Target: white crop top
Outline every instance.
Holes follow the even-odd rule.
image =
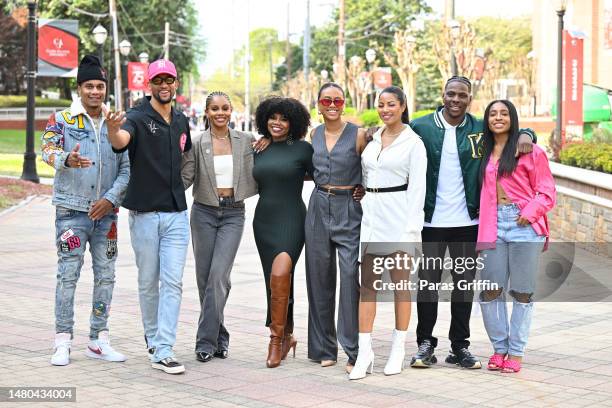
[[[214,166],[217,188],[233,188],[233,159],[232,155],[222,155],[216,156],[215,154],[214,159]]]

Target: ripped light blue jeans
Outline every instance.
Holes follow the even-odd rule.
[[[530,300],[535,290],[535,284],[539,258],[545,242],[545,237],[537,235],[531,225],[521,226],[517,225],[517,219],[520,214],[519,208],[514,204],[497,206],[497,235],[496,248],[482,251],[481,255],[484,259],[484,267],[481,273],[481,279],[496,283],[501,291],[500,295],[491,301],[486,301],[481,292],[480,302],[485,328],[493,346],[495,353],[504,355],[523,356],[529,333],[534,305]],[[505,293],[509,294],[513,299],[512,313],[509,322]]]
[[[74,300],[76,287],[83,263],[87,242],[91,253],[94,282],[90,323],[90,339],[96,340],[100,331],[108,330],[108,319],[115,280],[115,263],[117,255],[117,216],[113,211],[99,220],[93,221],[89,218],[88,213],[57,206],[55,223],[56,229],[56,242],[58,258],[57,280],[55,302],[55,323],[56,333],[73,333],[74,319]]]

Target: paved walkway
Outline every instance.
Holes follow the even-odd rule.
[[[186,364],[186,375],[172,376],[150,368],[143,341],[137,293],[136,268],[129,240],[126,210],[120,212],[117,278],[111,316],[111,336],[115,347],[128,355],[127,363],[109,363],[89,360],[83,353],[87,342],[92,274],[88,255],[77,290],[75,337],[71,364],[66,367],[52,367],[49,363],[54,332],[53,314],[56,260],[53,225],[53,208],[48,197],[38,197],[23,207],[0,218],[0,386],[74,386],[77,390],[77,404],[87,406],[204,406],[219,407],[242,406],[338,407],[361,406],[384,407],[417,406],[421,407],[504,406],[612,406],[612,303],[538,303],[523,371],[515,375],[505,375],[484,370],[463,370],[441,363],[428,370],[406,369],[401,375],[386,377],[381,373],[389,351],[393,317],[392,304],[380,304],[374,332],[374,348],[377,357],[374,374],[359,382],[349,382],[343,371],[346,359],[342,354],[338,365],[324,369],[306,358],[307,307],[303,259],[296,271],[296,335],[298,339],[297,359],[289,359],[276,369],[265,368],[268,333],[265,327],[265,290],[249,221],[232,275],[232,290],[226,310],[226,324],[232,334],[229,360],[215,359],[205,365],[196,361],[193,354],[195,328],[199,311],[192,252],[188,257],[184,280],[184,292],[176,348],[177,357]],[[491,351],[478,310],[474,308],[472,323],[472,350],[484,361]],[[449,304],[442,303],[436,333],[441,339],[437,354],[443,360],[449,345],[445,338],[449,325]],[[415,314],[414,310],[406,346],[409,356],[415,349]],[[246,218],[252,219],[255,201],[249,199]]]

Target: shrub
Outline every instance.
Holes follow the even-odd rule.
[[[0,95],[0,108],[25,108],[27,105],[27,97],[24,95]],[[53,99],[38,97],[37,95],[35,105],[37,107],[69,107],[73,101],[64,99]]]
[[[380,126],[382,123],[376,109],[369,109],[362,112],[359,118],[362,123],[363,127],[367,128],[376,126]]]
[[[416,111],[409,115],[410,116],[410,120],[413,120],[432,113],[436,111],[434,110],[418,110],[420,111]]]
[[[564,148],[560,153],[560,159],[561,163],[568,165],[612,174],[612,143],[572,143]]]

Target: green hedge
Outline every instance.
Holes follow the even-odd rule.
[[[27,104],[27,97],[24,95],[0,95],[0,108],[25,108]],[[36,107],[69,107],[72,102],[71,100],[61,99],[50,99],[48,98],[36,97]]]
[[[574,143],[565,147],[560,153],[560,160],[562,164],[578,167],[591,170],[599,171],[612,174],[612,143],[600,144],[602,143]]]
[[[359,114],[359,119],[361,120],[363,128],[367,128],[382,125],[382,122],[380,118],[376,109],[368,109]]]

